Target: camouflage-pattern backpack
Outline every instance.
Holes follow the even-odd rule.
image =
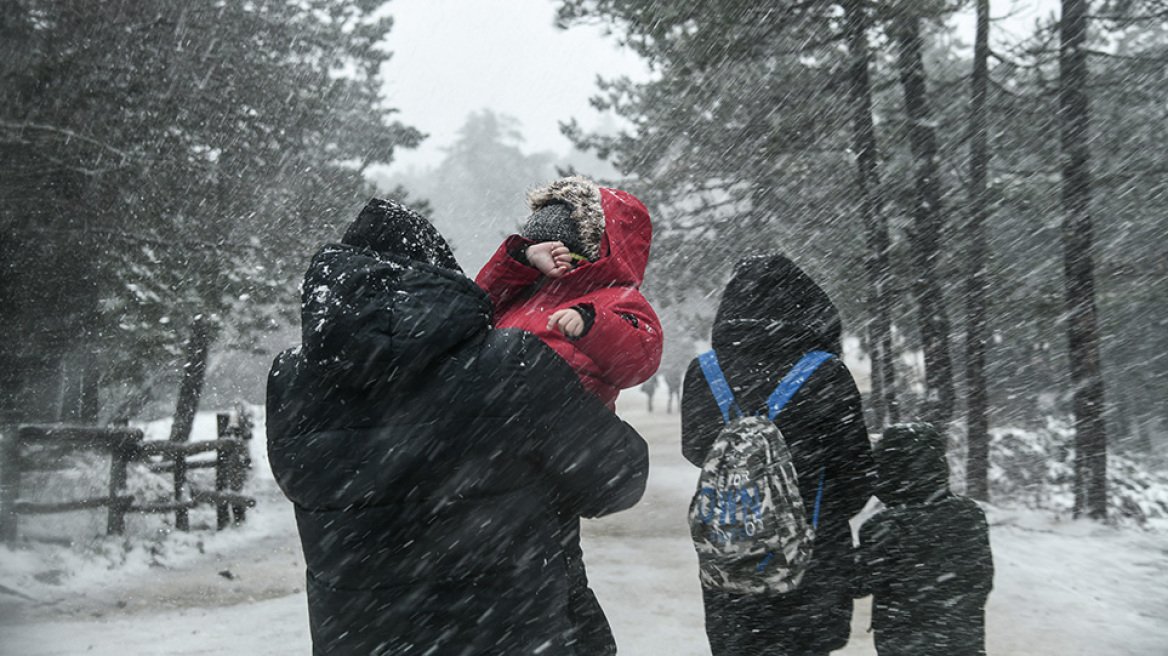
[[[812,521],[808,521],[795,470],[785,439],[772,420],[821,362],[835,356],[814,350],[797,363],[767,400],[768,417],[745,416],[738,407],[712,350],[699,356],[699,362],[726,422],[705,459],[689,512],[691,535],[698,555],[701,584],[708,589],[740,593],[786,593],[798,587],[811,556],[823,483],[822,471]]]

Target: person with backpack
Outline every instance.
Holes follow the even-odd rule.
[[[888,427],[874,446],[879,479],[876,495],[886,507],[861,525],[858,557],[863,574],[857,596],[873,595],[872,625],[877,653],[881,656],[939,655],[948,656],[985,656],[985,605],[991,590],[994,570],[985,512],[972,499],[954,494],[949,490],[949,471],[943,434],[930,424],[900,424]]]
[[[534,335],[518,330],[492,328],[490,297],[464,275],[440,233],[423,217],[398,203],[374,198],[336,243],[324,245],[312,259],[302,287],[302,344],[278,355],[267,378],[267,453],[276,482],[293,503],[306,565],[308,615],[314,654],[536,654],[569,656],[596,652],[588,642],[606,638],[615,652],[607,620],[587,585],[579,541],[580,518],[601,516],[632,507],[644,493],[649,463],[646,441],[584,388],[568,364]]]
[[[837,308],[819,286],[789,259],[776,253],[745,258],[737,264],[719,305],[712,329],[712,355],[704,354],[690,363],[684,379],[681,406],[683,456],[704,470],[700,480],[711,488],[697,490],[690,520],[699,554],[707,635],[713,656],[825,655],[846,645],[850,632],[855,574],[849,519],[860,511],[874,491],[875,471],[858,389],[841,357],[841,324]],[[770,467],[763,479],[747,486],[743,480]]]

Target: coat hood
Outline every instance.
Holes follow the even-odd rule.
[[[719,351],[756,351],[771,354],[779,351],[793,361],[811,350],[822,350],[837,355],[841,353],[841,323],[838,310],[824,291],[804,272],[786,257],[775,253],[746,258],[738,262],[723,294],[712,329],[712,347]]]
[[[428,263],[458,272],[462,271],[446,241],[432,224],[424,217],[400,203],[389,200],[374,198],[369,201],[346,231],[341,241],[343,244],[373,251],[384,256],[396,255],[406,259]]]
[[[312,259],[302,290],[302,348],[306,363],[335,384],[363,388],[423,370],[470,337],[485,331],[493,320],[489,297],[462,273],[442,236],[423,218],[400,205],[375,199],[365,209],[345,234],[345,243],[325,245]]]
[[[606,286],[629,285],[639,287],[643,280],[649,257],[652,234],[652,226],[648,210],[636,197],[624,191],[597,186],[594,182],[580,175],[558,180],[528,193],[528,205],[534,212],[559,202],[572,207],[572,219],[578,224],[581,241],[586,245],[584,254],[591,261],[583,264],[562,279],[574,278],[585,282],[593,280]]]
[[[879,482],[877,486],[876,496],[888,506],[928,503],[949,496],[949,474],[944,435],[930,424],[918,423],[914,424],[899,424],[888,427],[875,445],[874,450]]]

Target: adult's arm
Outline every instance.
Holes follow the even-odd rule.
[[[500,373],[500,379],[519,381],[518,396],[522,401],[517,411],[525,415],[522,419],[533,426],[533,454],[553,487],[559,508],[565,513],[589,517],[598,517],[629,508],[642,498],[647,480],[649,463],[647,444],[634,428],[623,421],[595,396],[587,392],[566,362],[553,350],[531,334],[516,330],[507,330],[513,335],[522,336],[517,342],[523,353],[505,360],[516,370]]]
[[[843,409],[838,415],[829,434],[827,448],[828,454],[834,454],[834,458],[829,458],[829,468],[834,468],[839,474],[840,485],[835,491],[849,517],[861,511],[875,491],[876,469],[863,413],[861,396],[850,373],[841,360],[835,360],[835,366],[828,370],[834,372],[834,384],[845,389]],[[839,443],[839,449],[832,449],[831,445]]]
[[[817,436],[818,457],[814,458],[815,470],[824,468],[825,482],[822,502],[825,512],[829,511],[838,518],[849,518],[862,510],[875,489],[875,467],[862,410],[861,397],[850,371],[840,358],[834,358],[822,364],[810,377],[784,412],[789,412],[788,419]],[[807,475],[817,475],[817,471],[809,471]]]
[[[889,582],[889,562],[887,556],[888,542],[893,537],[890,531],[890,524],[877,514],[866,521],[859,529],[860,544],[852,555],[855,562],[855,576],[853,580],[852,597],[859,598],[879,592],[883,595]]]
[[[683,457],[696,466],[701,467],[716,436],[724,424],[723,419],[696,358],[690,362],[684,377],[681,399],[681,436]]]

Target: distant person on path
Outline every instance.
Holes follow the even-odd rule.
[[[762,654],[790,656],[825,655],[846,645],[849,638],[855,570],[849,519],[864,507],[874,488],[874,468],[858,390],[846,365],[836,356],[819,365],[774,419],[790,450],[809,524],[819,497],[816,534],[809,566],[795,590],[780,594],[739,594],[703,587],[706,628],[713,656],[756,656]],[[813,350],[841,353],[841,325],[838,312],[828,296],[798,267],[782,255],[748,257],[738,263],[722,297],[712,329],[711,344],[739,407],[748,416],[767,409],[767,398],[797,362]],[[725,420],[696,358],[685,373],[681,410],[683,455],[693,464],[701,467]]]
[[[522,331],[492,329],[488,295],[463,274],[444,240],[426,220],[397,203],[373,199],[337,244],[326,245],[314,256],[303,285],[302,345],[278,355],[269,374],[267,394],[268,451],[276,481],[294,505],[307,568],[307,595],[314,654],[576,654],[583,628],[611,636],[601,609],[585,585],[589,607],[569,598],[585,576],[579,545],[579,518],[605,515],[633,506],[643,494],[649,465],[644,440],[581,386],[571,368],[539,339]]]
[[[949,470],[945,455],[944,436],[929,424],[903,424],[889,427],[874,447],[879,479],[876,495],[887,507],[861,525],[859,556],[865,574],[856,596],[873,595],[872,627],[879,656],[985,656],[985,604],[992,588],[993,566],[986,515],[974,500],[950,493]]]
[[[660,321],[639,289],[649,257],[652,228],[645,205],[627,192],[601,187],[580,175],[557,180],[528,193],[528,205],[532,211],[520,234],[509,236],[480,271],[475,281],[489,293],[495,310],[496,327],[521,328],[544,340],[570,364],[588,390],[613,409],[620,390],[631,388],[649,379],[659,368],[663,337]]]
[[[641,385],[641,389],[645,394],[647,398],[647,411],[651,413],[653,410],[653,400],[655,392],[658,386],[657,376],[655,375],[651,377]]]
[[[681,370],[667,370],[664,374],[667,390],[667,414],[671,414],[676,403],[680,408],[680,400],[682,377]]]
[[[667,413],[672,413],[676,402],[679,409],[683,377],[685,370],[696,353],[695,343],[689,336],[681,335],[669,340],[665,345],[662,360],[661,371],[668,390],[667,405]]]

